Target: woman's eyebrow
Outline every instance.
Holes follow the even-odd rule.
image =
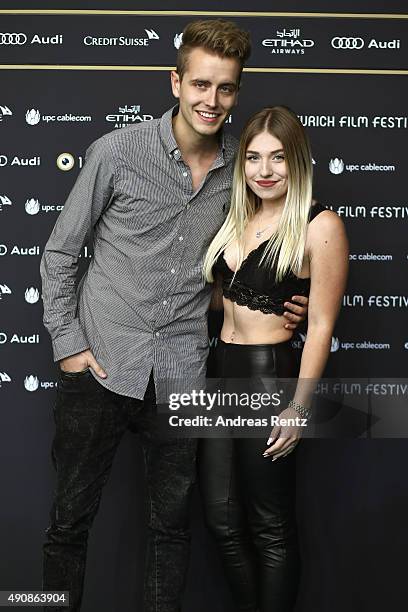
[[[275,154],[281,152],[283,152],[283,149],[276,149],[278,150],[271,151],[270,154]],[[248,153],[255,154],[253,153],[259,154],[259,152],[257,151],[252,150],[248,150],[246,151],[247,155]]]

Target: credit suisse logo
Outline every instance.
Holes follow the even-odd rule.
[[[106,37],[107,36],[97,37],[90,35],[85,36],[82,43],[86,46],[149,46],[151,40],[159,40],[160,38],[159,34],[154,29],[144,29],[146,36],[140,35],[142,36],[135,38],[126,36]]]

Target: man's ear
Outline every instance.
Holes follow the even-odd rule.
[[[171,86],[174,97],[179,98],[180,96],[180,83],[181,83],[179,75],[175,70],[172,70],[170,75],[171,79]]]

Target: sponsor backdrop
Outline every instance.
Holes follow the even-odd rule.
[[[87,145],[104,133],[157,118],[173,103],[168,79],[185,24],[196,17],[219,15],[231,18],[252,34],[253,52],[244,75],[239,104],[225,128],[238,136],[248,115],[266,105],[282,103],[294,108],[309,133],[313,149],[316,198],[343,217],[350,240],[350,278],[333,341],[328,376],[398,378],[406,377],[408,350],[407,315],[407,243],[408,201],[406,196],[408,116],[407,111],[408,21],[403,2],[338,2],[328,6],[322,2],[305,8],[301,2],[251,3],[252,13],[243,1],[226,3],[221,14],[215,2],[202,3],[191,11],[186,2],[169,3],[115,2],[37,3],[0,2],[0,399],[3,504],[2,509],[3,553],[0,562],[0,590],[40,588],[40,543],[47,520],[53,477],[49,456],[53,427],[51,410],[57,379],[48,336],[43,327],[39,262],[45,243],[81,167]],[[386,593],[389,568],[372,560],[390,557],[391,526],[407,510],[392,503],[391,488],[397,484],[406,499],[406,486],[395,467],[405,447],[403,441],[340,440],[304,443],[300,453],[299,516],[305,567],[298,610],[377,610]],[[140,602],[143,531],[143,494],[140,483],[140,448],[131,433],[123,442],[91,538],[84,611],[133,611]],[[197,501],[193,517],[195,534],[185,610],[227,610],[230,604],[218,563],[203,527]],[[396,562],[387,599],[396,605],[403,595]],[[88,244],[81,255],[84,268],[93,254]],[[301,332],[294,341],[300,350],[306,336]],[[381,571],[381,579],[370,585],[370,576]],[[394,558],[404,549],[402,541],[393,552]],[[217,322],[210,322],[213,336]]]

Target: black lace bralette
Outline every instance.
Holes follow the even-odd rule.
[[[287,273],[281,281],[276,282],[275,278],[276,272],[276,267],[269,268],[264,265],[258,266],[268,241],[264,240],[258,247],[251,251],[243,261],[231,285],[234,273],[228,266],[224,257],[224,252],[221,253],[214,265],[213,274],[221,276],[223,293],[224,297],[242,306],[246,306],[252,310],[258,310],[266,314],[283,315],[284,309],[283,303],[290,300],[293,295],[299,295],[308,296],[310,289],[310,278],[299,278],[291,272]],[[310,209],[309,222],[327,207],[317,203]]]

